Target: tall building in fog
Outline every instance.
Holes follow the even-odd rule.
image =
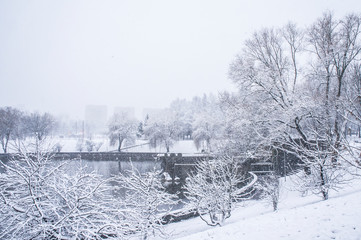
[[[107,111],[107,106],[103,105],[87,105],[85,108],[85,119],[84,117],[85,123],[85,132],[87,135],[105,133],[107,130],[107,118],[108,120]]]

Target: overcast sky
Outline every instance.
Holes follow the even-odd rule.
[[[351,12],[361,13],[361,3],[357,0],[353,1],[343,0],[278,0],[274,1],[268,0],[221,0],[217,1],[203,0],[163,0],[100,0],[96,1],[64,0],[0,0],[0,106],[11,106],[29,110],[49,111],[55,114],[68,114],[81,119],[84,115],[84,106],[88,104],[108,105],[110,111],[113,106],[134,107],[139,111],[144,107],[160,108],[168,106],[171,101],[177,98],[190,98],[205,93],[217,93],[224,90],[232,90],[232,84],[227,78],[228,66],[236,54],[241,50],[243,41],[255,31],[264,27],[281,26],[292,20],[302,27],[308,25],[321,16],[325,10],[332,10],[337,18]]]

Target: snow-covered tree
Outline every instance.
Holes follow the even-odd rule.
[[[47,113],[41,114],[37,112],[25,116],[24,121],[25,128],[28,136],[37,138],[40,141],[47,137],[55,128],[56,127],[56,123],[55,119],[51,114]]]
[[[337,161],[339,151],[342,145],[342,134],[345,123],[345,109],[343,109],[344,102],[347,92],[347,75],[350,74],[350,67],[356,62],[361,50],[361,39],[360,35],[361,17],[354,14],[350,14],[337,21],[331,13],[325,13],[322,17],[317,20],[311,27],[308,35],[310,44],[310,49],[315,60],[315,65],[320,67],[316,69],[313,78],[313,82],[316,89],[321,89],[322,103],[324,116],[322,124],[327,127],[325,134],[327,139],[328,147],[333,149],[333,161]]]
[[[55,152],[59,152],[57,153],[61,152],[61,151],[63,147],[63,145],[58,142],[58,143],[55,144],[53,148],[54,153]]]
[[[82,152],[85,146],[84,145],[84,139],[80,138],[79,138],[76,143],[76,146],[75,147],[77,151]]]
[[[161,146],[165,146],[167,152],[169,152],[171,147],[173,146],[175,142],[179,140],[179,136],[181,129],[181,123],[174,113],[171,111],[165,110],[161,115],[153,119],[149,119],[147,125],[144,129],[145,136],[150,141],[150,146],[154,147]]]
[[[276,148],[291,152],[304,162],[308,169],[313,169],[312,173],[321,178],[320,182],[322,186],[329,185],[324,178],[333,179],[326,176],[331,170],[324,171],[331,165],[335,170],[343,148],[348,145],[342,134],[351,114],[344,106],[348,104],[346,92],[351,88],[349,78],[351,67],[359,61],[357,57],[361,51],[360,36],[360,16],[351,14],[340,20],[335,20],[331,13],[326,13],[306,31],[298,29],[295,25],[290,24],[280,29],[265,29],[257,32],[246,42],[243,50],[231,65],[229,75],[238,88],[238,93],[233,95],[227,94],[223,95],[222,101],[227,117],[226,133],[229,138],[229,146],[237,151],[258,156],[262,153],[270,154],[272,148]],[[325,200],[328,196],[328,189],[322,193]],[[338,183],[337,179],[330,185]]]
[[[21,122],[22,113],[18,110],[10,107],[6,107],[4,108],[0,108],[0,139],[2,147],[4,153],[7,153],[8,146],[9,140],[13,139],[11,138],[16,138],[16,133],[18,129]]]
[[[49,153],[39,151],[34,153],[24,152],[17,154],[14,159],[3,165],[5,172],[0,174],[0,239],[82,239],[121,238],[123,233],[121,219],[116,211],[108,194],[107,180],[96,174],[87,172],[80,168],[73,174],[68,174],[64,169],[66,162],[55,164]],[[36,150],[42,150],[39,145]]]
[[[275,142],[292,136],[303,136],[302,128],[300,125],[300,120],[307,112],[307,108],[303,104],[308,102],[307,98],[300,89],[299,79],[304,77],[300,73],[297,61],[300,51],[299,43],[303,33],[294,25],[290,24],[284,28],[280,29],[265,29],[255,32],[251,38],[246,41],[243,51],[237,57],[230,67],[229,76],[231,80],[235,83],[238,89],[238,93],[233,95],[227,94],[223,94],[222,99],[222,105],[227,117],[226,133],[229,139],[230,145],[234,145],[235,150],[259,155],[259,153],[265,149],[269,149]]]
[[[170,109],[176,116],[180,124],[180,126],[179,137],[184,139],[192,136],[192,124],[194,117],[195,112],[192,106],[192,102],[188,101],[184,99],[178,99],[173,101],[170,105]]]
[[[134,142],[136,137],[137,127],[137,121],[134,119],[130,118],[127,114],[121,114],[123,113],[119,114],[114,114],[111,119],[108,126],[109,130],[108,135],[109,135],[110,143],[112,146],[118,143],[118,150],[120,153],[122,145],[125,141],[130,144]]]
[[[308,142],[306,147],[299,147],[299,156],[304,164],[304,170],[300,172],[293,177],[297,183],[298,189],[299,190],[304,193],[310,192],[317,195],[321,195],[324,200],[328,199],[330,190],[338,190],[346,180],[345,176],[347,168],[344,163],[339,161],[337,162],[334,161],[334,149],[329,147],[330,142],[326,142],[324,138],[319,139],[315,138],[312,142]],[[299,146],[299,144],[295,144],[294,147]]]
[[[95,146],[95,142],[92,140],[90,139],[89,139],[85,140],[85,142],[86,148],[88,152],[92,152]]]
[[[218,108],[217,110],[215,105],[214,111],[206,111],[196,114],[194,118],[193,127],[193,140],[197,149],[201,148],[206,151],[212,151],[212,145],[214,145],[216,140],[223,137],[223,127],[224,123],[223,121],[222,114]]]
[[[144,127],[142,126],[144,126],[143,122],[141,122],[138,124],[137,133],[138,134],[136,134],[138,138],[142,138],[144,134]]]
[[[202,220],[211,226],[223,225],[224,221],[231,216],[231,212],[234,208],[236,203],[248,197],[252,191],[252,187],[255,183],[257,179],[256,175],[252,173],[246,174],[242,172],[238,162],[234,159],[229,157],[223,157],[213,160],[207,160],[199,162],[194,173],[187,178],[185,195],[189,201],[190,207],[196,210]]]
[[[258,177],[258,182],[256,187],[259,191],[261,195],[261,198],[265,199],[270,202],[272,203],[273,208],[274,212],[278,210],[278,206],[280,194],[280,190],[281,188],[280,183],[279,176],[273,172],[268,173],[268,174],[261,176]]]
[[[126,221],[133,227],[132,231],[136,233],[140,234],[141,238],[145,240],[149,238],[152,235],[159,234],[166,237],[167,235],[163,227],[163,217],[171,211],[171,206],[177,203],[176,196],[167,193],[161,183],[160,175],[160,171],[155,170],[142,174],[135,168],[132,165],[132,169],[123,174],[120,174],[116,179],[120,187],[126,189],[125,198],[124,200],[126,209]]]

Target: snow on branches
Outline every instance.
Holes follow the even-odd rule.
[[[189,201],[190,208],[195,209],[203,221],[204,221],[211,226],[223,225],[224,221],[231,216],[231,211],[233,210],[236,203],[250,196],[251,192],[253,191],[252,187],[255,183],[257,179],[256,175],[249,172],[250,176],[243,174],[236,160],[229,157],[223,157],[218,159],[202,161],[197,165],[195,173],[190,176],[187,180],[186,187],[186,196]]]

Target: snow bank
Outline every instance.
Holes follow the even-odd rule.
[[[280,210],[276,212],[272,212],[272,206],[259,201],[254,201],[247,203],[245,207],[240,207],[233,212],[233,216],[227,221],[223,227],[218,227],[212,228],[205,225],[199,218],[193,219],[178,223],[171,224],[167,227],[169,232],[172,232],[170,239],[194,240],[209,239],[225,240],[240,239],[253,239],[251,240],[264,239],[272,240],[281,239],[337,239],[352,240],[361,239],[361,180],[354,180],[351,185],[347,187],[338,193],[333,192],[329,200],[323,202],[320,197],[312,195],[305,197],[301,197],[299,193],[290,191],[292,183],[288,182],[283,182],[283,196],[279,205]]]

